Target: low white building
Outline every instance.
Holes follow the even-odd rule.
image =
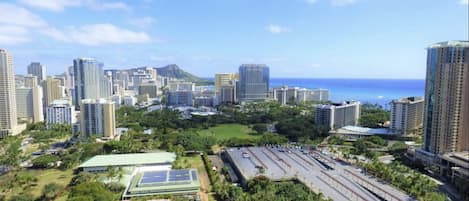
[[[339,135],[343,137],[355,139],[365,137],[376,135],[386,136],[395,135],[395,134],[390,132],[389,129],[383,128],[376,128],[378,129],[364,127],[354,126],[344,126],[344,127],[337,129],[333,131],[330,131],[331,134],[335,134]]]
[[[137,104],[137,98],[133,96],[126,96],[123,98],[123,102],[125,106],[133,106]]]

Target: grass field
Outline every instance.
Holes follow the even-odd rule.
[[[72,170],[62,171],[54,169],[49,169],[45,170],[21,170],[24,172],[33,175],[37,178],[37,182],[29,188],[25,190],[19,187],[13,188],[10,192],[6,194],[6,199],[14,195],[18,195],[28,193],[32,195],[36,198],[40,196],[43,188],[46,185],[53,182],[60,185],[64,188],[68,185],[73,175]]]
[[[36,174],[38,178],[37,186],[33,187],[30,192],[35,196],[40,196],[42,190],[44,186],[50,183],[54,182],[64,187],[66,187],[69,183],[73,175],[73,174],[72,170],[62,171],[54,169],[50,169],[48,170],[38,170]]]
[[[246,139],[253,138],[260,138],[260,135],[256,135],[255,131],[254,131],[247,126],[246,125],[236,124],[220,124],[220,125],[199,131],[199,133],[208,135],[212,135],[213,134],[216,138],[220,140],[224,140],[232,138],[242,138]]]

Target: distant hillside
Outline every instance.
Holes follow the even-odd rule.
[[[198,85],[204,85],[213,84],[211,81],[198,77],[181,69],[180,67],[175,64],[171,64],[164,67],[156,68],[158,75],[180,79],[196,83]]]

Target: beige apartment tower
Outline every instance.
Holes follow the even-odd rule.
[[[424,134],[424,150],[439,155],[450,152],[454,152],[469,151],[469,52],[469,41],[448,41],[432,45],[428,48],[427,63],[427,69],[425,105]]]
[[[391,121],[390,128],[393,133],[402,134],[406,135],[410,133],[414,130],[420,128],[423,124],[423,120],[424,98],[422,97],[408,97],[394,100],[390,103],[391,109],[390,119]]]
[[[96,135],[97,137],[114,138],[115,134],[116,127],[115,118],[115,106],[114,102],[103,99],[85,99],[81,101],[81,105],[80,116],[81,136],[85,138],[89,137],[92,135]]]
[[[14,72],[13,69],[13,60],[11,55],[4,49],[0,49],[0,130],[7,130],[11,133],[15,129],[17,125],[16,97]]]
[[[46,107],[50,105],[54,100],[56,100],[60,99],[64,97],[64,89],[61,83],[61,80],[56,78],[48,78],[44,83],[44,87],[45,105]]]

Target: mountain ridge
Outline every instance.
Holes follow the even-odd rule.
[[[208,80],[194,75],[186,71],[181,68],[176,64],[171,64],[161,67],[157,67],[153,68],[157,71],[157,74],[162,76],[174,78],[183,80],[193,82],[198,85],[206,85],[214,82],[212,82]]]

